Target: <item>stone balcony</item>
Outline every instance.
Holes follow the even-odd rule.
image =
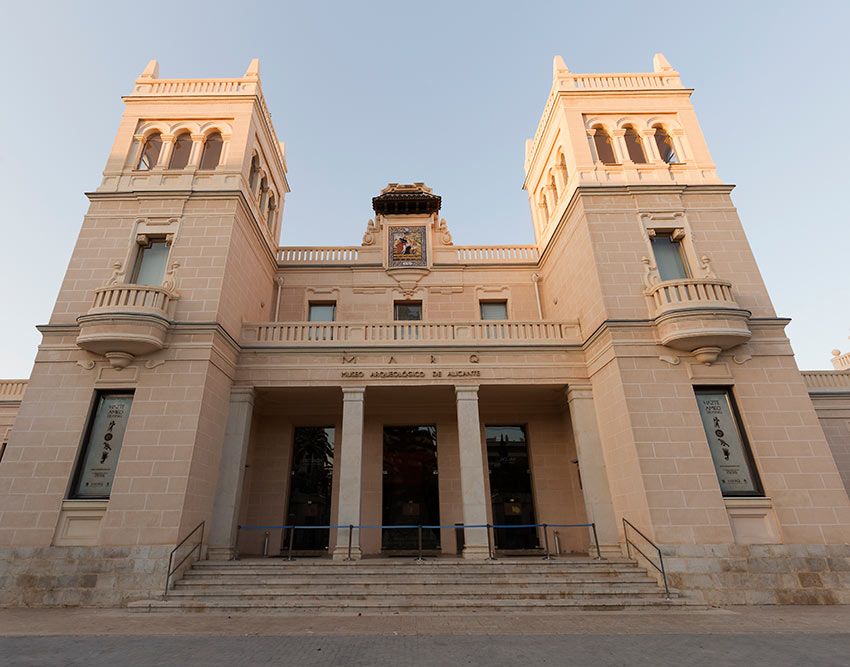
[[[547,321],[504,321],[444,322],[406,321],[379,323],[336,322],[283,322],[246,324],[242,330],[242,345],[248,347],[306,347],[321,348],[339,346],[350,347],[421,346],[466,346],[485,347],[489,345],[500,346],[561,346],[581,344],[579,325],[574,323]]]
[[[135,358],[162,349],[171,322],[176,295],[163,287],[146,286],[130,284],[119,284],[96,289],[92,307],[86,314],[77,319],[81,329],[76,343],[83,349],[106,357],[113,367],[124,368]]]
[[[645,293],[651,299],[654,320],[661,344],[671,348],[691,353],[702,363],[712,364],[721,352],[746,342],[752,337],[748,322],[751,313],[739,307],[733,297],[731,283],[714,278],[665,280],[650,286]]]

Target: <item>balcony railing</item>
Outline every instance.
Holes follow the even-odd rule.
[[[850,371],[850,352],[847,352],[843,354],[837,354],[831,359],[833,367],[836,371]]]
[[[466,323],[404,322],[372,323],[325,322],[288,322],[247,324],[243,328],[243,344],[275,345],[322,346],[360,344],[365,345],[423,345],[464,344],[487,345],[523,344],[540,345],[571,345],[580,343],[580,331],[577,323],[542,321],[479,321]]]
[[[802,371],[801,373],[807,388],[811,391],[825,390],[850,392],[850,371]]]
[[[159,287],[128,284],[119,284],[96,289],[92,307],[89,311],[89,315],[113,312],[140,313],[161,315],[167,317],[170,311],[170,307],[174,300],[174,295],[166,289]]]
[[[722,280],[702,278],[704,279],[690,279],[670,280],[658,283],[647,290],[646,294],[652,298],[657,316],[667,312],[691,307],[708,308],[739,308],[732,295],[731,283]]]
[[[496,264],[515,263],[536,264],[539,259],[539,252],[536,245],[512,245],[508,246],[456,246],[457,262],[468,264]]]
[[[4,400],[21,401],[29,380],[20,379],[11,379],[7,380],[0,380],[0,400]]]
[[[279,263],[291,265],[340,265],[357,263],[359,253],[359,246],[318,247],[308,246],[306,247],[279,247],[277,259]]]

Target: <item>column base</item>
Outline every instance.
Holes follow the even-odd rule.
[[[228,547],[208,546],[207,549],[207,559],[212,560],[219,561],[234,560],[238,557],[238,553],[235,547],[226,546]]]
[[[348,560],[349,556],[347,545],[341,545],[334,548],[331,555],[332,560],[339,561]],[[359,546],[352,545],[351,550],[351,560],[358,560],[362,559],[362,552]]]
[[[462,554],[462,559],[475,560],[486,560],[490,558],[490,551],[488,546],[484,545],[465,545]]]
[[[599,547],[602,559],[616,559],[625,557],[625,552],[623,548],[620,544],[600,544]],[[590,546],[589,555],[593,557],[597,556],[596,551],[594,546]]]

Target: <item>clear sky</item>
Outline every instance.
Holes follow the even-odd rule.
[[[158,58],[162,78],[241,76],[252,57],[260,57],[263,87],[280,137],[286,142],[291,190],[284,208],[283,244],[358,244],[371,212],[371,199],[387,182],[423,180],[443,197],[443,212],[458,244],[532,242],[527,198],[522,189],[524,140],[533,134],[551,84],[552,57],[560,53],[575,72],[651,71],[652,54],[661,50],[695,92],[693,100],[722,180],[738,185],[733,196],[778,313],[794,319],[788,330],[801,368],[828,368],[831,348],[850,348],[850,236],[848,218],[850,161],[849,2],[541,2],[241,2],[29,2],[3,3],[0,175],[0,304],[0,377],[28,377],[39,336],[34,327],[48,319],[87,205],[84,192],[96,189],[122,112],[121,99],[150,58]]]

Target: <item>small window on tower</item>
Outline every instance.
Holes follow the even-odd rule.
[[[252,158],[249,175],[249,187],[253,193],[256,188],[260,170],[260,162],[259,157],[255,154]]]
[[[165,238],[148,239],[140,237],[144,244],[140,245],[131,282],[138,285],[155,286],[161,285],[164,278],[166,265],[169,252],[169,246]]]
[[[507,301],[482,301],[480,304],[480,315],[482,320],[508,320],[507,305]]]
[[[598,159],[605,164],[616,164],[617,162],[614,152],[612,140],[606,129],[600,125],[594,128],[595,131],[593,137]]]
[[[689,278],[689,274],[683,251],[682,245],[674,232],[665,233],[658,232],[650,239],[660,279],[663,281]]]
[[[189,133],[183,133],[176,138],[169,166],[169,169],[184,169],[188,164],[192,147],[192,140]]]
[[[200,165],[200,170],[214,170],[219,164],[221,156],[223,144],[221,134],[216,131],[207,137],[205,142]]]
[[[162,147],[162,141],[160,133],[156,132],[146,138],[137,167],[138,170],[149,170],[156,166]]]

